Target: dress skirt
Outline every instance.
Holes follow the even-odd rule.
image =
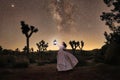
[[[77,64],[78,62],[77,58],[75,56],[68,52],[63,50],[59,50],[58,52],[57,59],[57,70],[60,71],[65,71],[73,69]]]

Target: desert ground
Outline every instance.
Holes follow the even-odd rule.
[[[47,64],[39,66],[35,64],[30,64],[28,68],[1,68],[0,71],[0,80],[120,80],[120,66],[114,66],[106,64],[100,63],[97,64],[92,66],[76,66],[73,70],[64,72],[58,72],[56,68],[56,64],[55,63],[53,64]]]

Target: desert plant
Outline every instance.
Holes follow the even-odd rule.
[[[3,49],[1,45],[0,47],[0,51],[4,50]]]
[[[105,21],[107,26],[108,26],[111,32],[109,33],[108,33],[105,31],[104,35],[106,39],[106,45],[108,45],[108,47],[105,53],[105,59],[107,63],[118,64],[120,64],[120,53],[119,55],[120,49],[120,0],[103,0],[105,4],[109,7],[110,7],[114,8],[112,9],[108,12],[103,12],[101,16],[100,16],[102,21]]]
[[[24,56],[16,56],[15,61],[15,63],[13,65],[14,68],[27,68],[29,65],[29,61],[28,57]]]
[[[13,67],[16,68],[26,68],[30,65],[29,64],[28,62],[19,62],[15,63]]]
[[[81,48],[80,47],[80,42],[78,41],[72,40],[74,41],[69,41],[69,43],[73,51],[74,54],[75,52],[77,47]]]
[[[11,55],[3,55],[1,56],[0,57],[0,67],[5,67],[3,68],[8,67],[12,67],[14,65],[15,61],[15,56]]]
[[[81,44],[81,48],[80,49],[82,50],[84,46],[84,41],[82,39]]]
[[[38,32],[38,29],[33,26],[29,26],[27,23],[26,25],[24,21],[21,21],[21,24],[22,28],[21,26],[22,32],[26,37],[26,42],[27,46],[26,44],[27,50],[27,55],[29,52],[29,39],[32,35],[34,33]]]
[[[42,40],[38,43],[36,43],[36,44],[38,48],[39,52],[42,51],[46,51],[48,47],[48,43],[47,43],[43,40]]]
[[[108,26],[111,31],[111,33],[107,33],[106,30],[104,34],[108,45],[109,44],[112,42],[115,42],[120,44],[120,24],[119,26],[120,20],[120,7],[119,9],[120,5],[120,0],[104,0],[104,2],[107,6],[108,4],[108,7],[114,6],[114,10],[113,8],[110,12],[103,12],[101,16],[100,16],[102,21],[105,21],[107,26]]]

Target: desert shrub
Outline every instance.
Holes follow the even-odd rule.
[[[29,57],[29,62],[32,63],[36,63],[36,59],[33,57]]]
[[[45,63],[43,62],[38,62],[37,65],[40,66],[45,65]]]
[[[28,57],[30,63],[36,63],[36,59],[37,59],[35,54],[30,54]]]
[[[87,56],[85,57],[93,55],[93,52],[89,51],[81,51],[80,54],[82,56]]]
[[[0,56],[0,67],[6,67],[7,65],[7,60],[6,56]]]
[[[104,57],[104,56],[100,54],[96,54],[95,56],[94,54],[94,61],[97,62],[104,63],[105,62]]]
[[[29,63],[27,62],[16,62],[13,67],[16,68],[27,68],[29,65]]]
[[[4,55],[0,56],[0,67],[12,67],[12,66],[15,62],[15,56],[9,55]]]
[[[29,61],[27,57],[25,56],[18,56],[17,55],[16,60],[13,66],[15,68],[27,68],[29,65]]]
[[[106,44],[102,46],[100,50],[100,54],[103,55],[105,54],[107,49],[109,46],[110,45]]]
[[[16,56],[10,55],[7,57],[7,67],[11,67],[15,64],[16,58]]]
[[[37,63],[38,66],[45,65],[46,61],[40,60],[38,60]]]
[[[57,53],[53,51],[54,52],[49,51],[47,52],[40,53],[39,58],[44,61],[55,62],[57,54]]]
[[[105,56],[105,62],[109,64],[116,65],[120,65],[120,45],[114,42],[113,43],[112,42],[106,51]]]

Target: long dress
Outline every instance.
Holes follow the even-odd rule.
[[[60,46],[58,47],[60,47],[57,55],[57,70],[60,71],[65,71],[73,69],[76,65],[77,65],[78,61],[76,57],[70,53],[64,50],[64,46],[62,45]]]

